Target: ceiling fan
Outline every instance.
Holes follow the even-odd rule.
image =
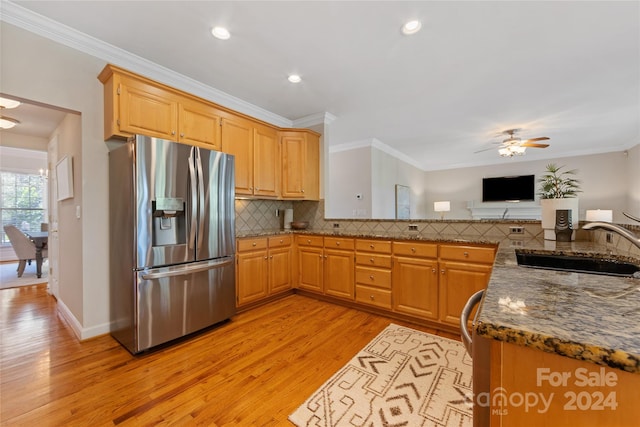
[[[509,129],[500,133],[509,136],[501,142],[497,142],[493,144],[500,144],[498,151],[501,157],[511,157],[525,154],[526,148],[545,148],[549,146],[549,144],[536,143],[539,141],[549,140],[549,137],[540,137],[523,140],[515,135],[522,129]],[[474,152],[477,153],[493,149],[493,147]]]

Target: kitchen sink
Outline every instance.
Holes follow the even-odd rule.
[[[529,267],[556,270],[574,272],[598,274],[629,277],[636,277],[640,276],[640,266],[627,262],[609,258],[559,254],[535,253],[516,251],[518,265]]]

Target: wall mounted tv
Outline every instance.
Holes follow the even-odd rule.
[[[501,177],[483,178],[483,185],[482,202],[503,202],[526,201],[533,201],[535,198],[535,175],[523,175],[521,176],[507,176]]]

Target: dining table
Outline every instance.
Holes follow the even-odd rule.
[[[47,246],[48,240],[48,231],[29,231],[24,233],[28,236],[30,240],[34,242],[36,249],[36,260],[37,274],[37,278],[41,278],[42,274],[42,265],[43,261],[42,250]]]

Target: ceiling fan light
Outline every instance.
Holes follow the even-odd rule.
[[[0,128],[3,129],[10,129],[14,127],[15,125],[21,123],[17,120],[9,117],[4,116],[0,116]]]
[[[15,108],[21,104],[19,101],[2,97],[0,97],[0,108],[9,109]]]
[[[295,74],[293,74],[288,76],[288,81],[292,83],[298,83],[302,80],[300,76]]]
[[[521,155],[525,154],[526,149],[527,148],[522,146],[516,145],[514,145],[508,148],[516,155]]]
[[[500,148],[498,151],[501,157],[509,157],[513,156],[513,155],[512,151],[508,148]]]

